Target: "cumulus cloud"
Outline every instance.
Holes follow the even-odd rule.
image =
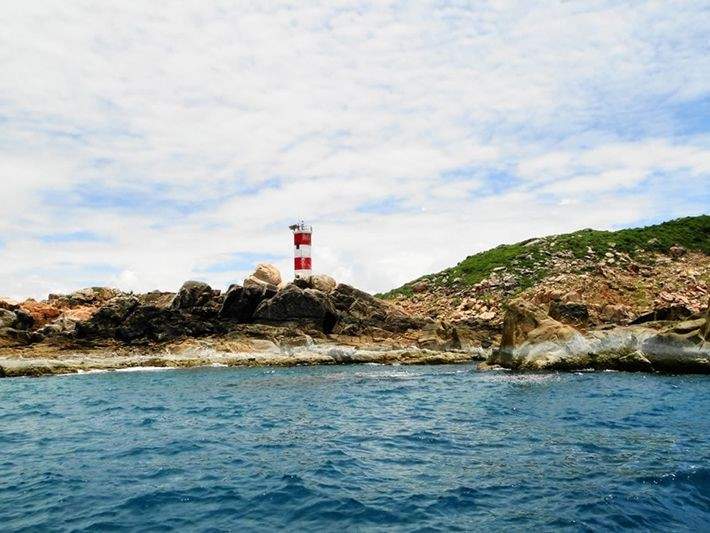
[[[31,0],[0,5],[0,241],[0,293],[20,296],[70,290],[89,284],[112,284],[131,290],[173,289],[187,278],[201,278],[219,287],[241,279],[261,257],[290,272],[291,243],[287,225],[302,216],[315,226],[314,261],[316,269],[373,291],[386,289],[501,242],[592,226],[611,228],[708,211],[710,186],[708,120],[698,120],[710,97],[710,56],[706,40],[707,14],[702,2],[669,3],[485,2],[279,2],[189,1],[170,6],[134,1],[106,4]]]

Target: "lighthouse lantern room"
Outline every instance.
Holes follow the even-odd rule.
[[[294,269],[296,278],[305,278],[311,275],[312,271],[311,250],[311,245],[312,227],[301,221],[288,227],[293,231],[294,239]]]

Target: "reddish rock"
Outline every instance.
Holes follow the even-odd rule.
[[[35,327],[40,327],[57,318],[61,315],[61,310],[47,303],[42,302],[38,302],[30,298],[21,304],[21,308],[30,314],[33,318]]]

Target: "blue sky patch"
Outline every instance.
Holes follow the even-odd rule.
[[[101,236],[91,231],[76,231],[72,232],[56,233],[43,235],[38,238],[45,243],[60,243],[83,242],[110,242],[109,238]]]

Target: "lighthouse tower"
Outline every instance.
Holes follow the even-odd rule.
[[[299,223],[289,226],[294,235],[294,269],[296,278],[304,278],[310,276],[312,271],[311,250],[311,245],[312,227],[304,224],[301,220]]]

